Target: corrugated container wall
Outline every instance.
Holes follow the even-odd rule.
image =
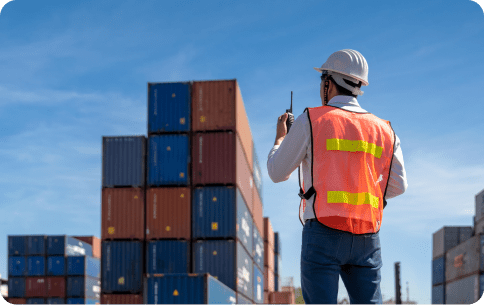
[[[253,286],[252,282],[253,264],[252,260],[241,243],[230,240],[209,240],[205,241],[198,241],[193,244],[193,272],[198,273],[209,273],[226,285],[237,292],[244,294],[248,298],[252,299],[253,295]]]
[[[281,273],[281,265],[282,261],[281,256],[275,253],[274,254],[274,272],[277,276],[278,275]]]
[[[480,268],[479,263],[479,258],[482,254],[481,253],[480,236],[476,236],[463,243],[451,249],[446,253],[445,280],[448,282],[458,278],[466,276],[479,271]]]
[[[252,253],[252,226],[253,228],[252,218],[241,194],[238,189],[234,187],[214,186],[210,187],[201,187],[195,188],[192,208],[193,230],[193,239],[204,238],[238,238],[243,244],[249,253]]]
[[[50,276],[61,276],[66,275],[66,257],[62,256],[51,256],[47,257],[47,275]]]
[[[25,295],[27,298],[36,297],[47,297],[47,286],[44,277],[26,277],[25,280]]]
[[[67,304],[99,304],[99,299],[81,298],[67,298]]]
[[[432,304],[445,304],[445,287],[442,283],[442,285],[440,285],[432,287]]]
[[[26,257],[22,256],[14,256],[8,258],[8,271],[9,277],[18,276],[27,276],[27,271],[28,269]]]
[[[19,256],[27,255],[27,236],[8,236],[8,245],[9,249],[8,253],[10,257],[14,255]]]
[[[437,285],[445,283],[445,255],[441,257],[436,259],[432,261],[432,285]]]
[[[178,83],[148,83],[148,133],[183,132],[190,132],[190,123],[191,117],[190,113],[191,109],[191,87],[190,83],[176,82]]]
[[[138,294],[102,294],[101,297],[101,304],[144,304],[142,295]]]
[[[103,137],[103,154],[102,187],[124,186],[137,187],[143,187],[145,183],[145,174],[146,138],[143,136],[121,136],[117,137]]]
[[[193,82],[192,91],[192,131],[215,131],[219,130],[230,131],[235,131],[240,135],[247,160],[250,160],[250,171],[252,171],[252,137],[248,120],[239,86],[236,80],[223,80],[219,81],[209,81]]]
[[[27,304],[27,299],[25,298],[15,298],[9,297],[11,298],[6,298],[6,301],[8,301],[8,303],[15,304]]]
[[[78,276],[69,276],[66,281],[67,291],[67,297],[78,297],[92,299],[100,299],[101,284],[100,280],[97,278]]]
[[[275,281],[274,274],[272,270],[268,269],[268,267],[264,267],[264,290],[269,291],[274,291],[275,287]]]
[[[96,258],[101,258],[101,241],[98,237],[94,236],[72,236],[72,237],[87,243],[91,245],[93,253],[92,256]]]
[[[66,296],[66,281],[65,277],[46,277],[47,292],[47,296],[50,297],[56,297],[65,298]]]
[[[277,291],[281,291],[281,279],[280,275],[275,273],[274,276],[274,290]]]
[[[295,293],[292,291],[283,291],[279,292],[272,292],[270,298],[271,305],[272,304],[295,304]]]
[[[101,236],[103,240],[120,239],[144,239],[144,233],[145,193],[143,188],[106,188],[102,190],[102,213]]]
[[[274,232],[269,217],[264,217],[264,241],[269,243],[271,249],[273,250],[274,248]]]
[[[258,268],[256,264],[254,264],[254,270],[253,274],[254,278],[253,280],[254,286],[253,298],[254,302],[259,304],[264,302],[264,277],[262,271]]]
[[[261,197],[259,196],[257,188],[253,188],[253,208],[252,212],[254,219],[254,223],[257,228],[262,235],[264,231],[263,218],[263,205],[261,199]]]
[[[47,236],[47,255],[53,255],[74,256],[83,255],[92,256],[92,246],[86,243],[72,237],[64,235],[58,236]]]
[[[136,241],[102,241],[102,293],[121,292],[130,293],[134,294],[141,293],[143,264],[142,249],[143,243]]]
[[[9,278],[8,281],[8,293],[9,297],[19,298],[23,298],[27,296],[25,294],[26,290],[25,279],[26,278],[23,277],[19,278]]]
[[[168,188],[150,188],[147,190],[146,213],[146,240],[168,238],[184,239],[189,240],[191,237],[191,197],[190,188],[184,187],[172,187]]]
[[[66,304],[66,302],[65,298],[48,298],[46,302],[48,304]]]
[[[100,261],[99,259],[87,256],[72,256],[67,258],[67,275],[71,276],[72,275],[88,276],[96,278],[100,278]]]
[[[27,271],[28,269],[27,275],[30,276],[45,276],[46,264],[46,257],[42,256],[29,256],[27,259],[27,266],[28,264]]]
[[[145,291],[145,303],[148,304],[235,304],[235,292],[209,274],[160,274],[146,279]]]
[[[149,140],[148,159],[149,157],[148,168],[148,185],[151,186],[174,185],[189,185],[190,180],[189,176],[190,160],[189,135],[161,135],[159,136],[150,136]]]
[[[475,221],[478,222],[482,219],[484,218],[484,188],[482,191],[475,195],[475,200],[476,212]]]
[[[44,298],[29,298],[28,297],[26,305],[27,304],[45,304],[45,302]]]
[[[468,227],[460,227],[452,226],[454,227],[445,226],[433,234],[433,253],[432,260],[441,256],[450,249],[456,246],[461,243],[460,239],[460,228],[470,228]],[[468,229],[463,229],[466,230]]]
[[[254,304],[254,302],[253,302],[247,298],[242,295],[241,293],[237,293],[237,304]]]
[[[253,232],[253,237],[254,235],[253,242],[253,251],[252,255],[254,260],[254,264],[256,264],[262,271],[264,267],[264,242],[261,234],[255,226],[254,225]]]
[[[259,194],[261,198],[261,203],[262,201],[262,193],[263,195],[262,188],[262,173],[260,165],[258,159],[256,151],[254,145],[253,152],[253,170],[254,182]]]
[[[274,234],[274,250],[275,254],[279,254],[280,257],[281,251],[281,247],[279,234],[280,233],[276,232]]]
[[[482,294],[479,294],[480,290],[479,283],[479,277],[477,274],[446,284],[445,291],[445,298],[446,304],[472,304],[479,300],[479,299]]]
[[[28,255],[34,256],[36,255],[41,256],[45,256],[46,254],[46,236],[44,235],[35,235],[31,236],[27,236],[27,243],[28,244],[27,251]]]
[[[274,255],[274,251],[267,241],[264,241],[264,265],[268,267],[273,272],[275,268],[275,264],[274,259],[275,259]]]
[[[155,241],[147,242],[146,247],[146,274],[175,273],[190,273],[190,242],[186,240],[161,240],[159,241]]]

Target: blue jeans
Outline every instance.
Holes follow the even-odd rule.
[[[338,284],[340,274],[352,304],[382,304],[382,297],[380,288],[382,260],[379,233],[357,235],[327,227],[314,220],[305,222],[302,237],[301,264],[301,282],[302,294],[306,304],[337,304]]]

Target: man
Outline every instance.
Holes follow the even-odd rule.
[[[275,183],[287,180],[292,172],[300,166],[300,217],[303,227],[301,257],[301,284],[303,297],[306,303],[337,304],[338,283],[340,274],[348,292],[351,303],[382,304],[380,286],[382,261],[379,237],[383,211],[387,199],[403,194],[407,187],[406,176],[400,142],[389,122],[381,119],[361,108],[357,101],[357,95],[362,95],[361,85],[368,85],[368,67],[365,58],[357,51],[346,49],[332,54],[320,68],[314,68],[322,73],[320,91],[322,107],[308,108],[294,122],[288,135],[286,125],[287,113],[278,118],[276,140],[267,160],[268,174]]]

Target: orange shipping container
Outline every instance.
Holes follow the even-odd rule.
[[[94,236],[72,236],[75,238],[82,241],[87,243],[91,245],[92,247],[93,257],[101,259],[101,240],[98,238]]]
[[[258,191],[256,187],[253,187],[253,215],[254,223],[259,231],[263,234],[264,230],[264,229],[263,206],[259,196]]]
[[[192,131],[212,131],[221,130],[237,132],[240,136],[246,157],[249,161],[250,171],[252,171],[253,150],[252,137],[248,120],[240,89],[236,80],[200,81],[193,83],[192,90]]]
[[[273,304],[295,304],[295,295],[294,291],[282,291],[278,292],[271,292],[270,297],[270,303]]]
[[[193,185],[226,184],[237,185],[243,196],[252,215],[253,208],[252,201],[254,185],[252,174],[249,165],[249,163],[244,154],[242,144],[239,136],[232,132],[211,132],[207,133],[198,133],[194,135],[192,140],[193,176]]]
[[[190,240],[191,234],[191,204],[190,188],[184,187],[172,187],[168,188],[148,188],[147,192],[146,215],[146,240],[154,239],[173,238]]]
[[[267,291],[271,292],[275,290],[274,274],[272,270],[265,266],[264,269],[264,290]]]
[[[27,299],[23,298],[6,298],[6,300],[8,303],[15,304],[27,304]]]
[[[101,294],[101,304],[144,304],[143,302],[143,298],[141,295],[135,294]]]
[[[140,188],[104,188],[102,191],[102,212],[101,237],[103,240],[124,239],[135,239],[144,240],[144,224],[145,202],[144,189]]]
[[[274,248],[274,232],[269,217],[264,217],[264,240],[266,243],[267,241],[273,250]]]
[[[270,268],[270,270],[274,271],[275,266],[274,257],[274,251],[269,245],[267,241],[264,241],[264,266],[266,266]]]

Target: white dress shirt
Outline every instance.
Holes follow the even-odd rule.
[[[273,182],[277,183],[288,180],[292,172],[302,164],[302,177],[306,192],[312,186],[311,163],[312,154],[311,145],[311,128],[307,113],[302,113],[294,122],[290,130],[280,145],[274,145],[269,154],[267,164],[268,173]],[[399,138],[395,135],[394,151],[390,175],[388,183],[385,199],[389,199],[395,197],[404,193],[408,185],[407,183],[403,157]],[[361,108],[355,97],[339,95],[334,97],[329,101],[328,105],[337,107],[348,111],[360,113],[367,113],[367,111]],[[304,220],[315,218],[313,207],[314,195],[308,200],[306,200],[306,206],[303,217]],[[299,192],[299,188],[294,188],[295,193]]]

